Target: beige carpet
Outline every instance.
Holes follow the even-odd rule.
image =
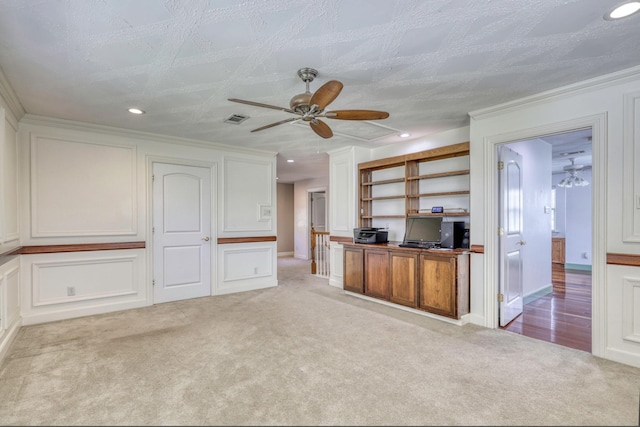
[[[498,330],[491,330],[471,325],[460,327],[350,296],[328,285],[328,280],[309,275],[309,262],[286,258],[279,259],[279,284],[277,288],[163,304],[155,306],[22,328],[0,370],[0,424],[27,425],[638,425],[640,369],[597,358],[590,354]]]

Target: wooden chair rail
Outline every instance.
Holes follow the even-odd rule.
[[[84,244],[45,245],[23,246],[17,251],[18,254],[22,255],[51,253],[70,252],[93,251],[129,249],[144,249],[147,244],[143,241],[137,241],[135,242],[96,243]]]

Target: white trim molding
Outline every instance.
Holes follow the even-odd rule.
[[[592,128],[592,153],[593,165],[592,174],[593,178],[592,191],[592,233],[593,237],[592,270],[592,353],[597,356],[604,357],[606,329],[606,268],[606,243],[605,238],[607,202],[606,198],[607,154],[607,113],[600,114],[502,134],[487,136],[483,140],[484,160],[484,246],[484,302],[485,326],[496,329],[498,325],[498,305],[497,301],[499,272],[498,267],[499,255],[498,220],[498,195],[497,146],[512,142],[535,138],[540,136],[586,128]]]

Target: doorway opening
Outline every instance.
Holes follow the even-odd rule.
[[[588,352],[592,352],[592,266],[593,228],[592,207],[593,203],[592,168],[592,127],[510,142],[496,146],[498,159],[501,155],[500,150],[507,148],[521,154],[521,213],[513,209],[514,203],[499,207],[500,227],[505,227],[505,235],[499,239],[499,257],[500,296],[515,300],[513,289],[520,290],[520,312],[514,315],[501,310],[505,303],[501,302],[498,312],[500,329]],[[511,223],[521,224],[517,245],[519,257],[514,257],[508,246]],[[506,189],[499,177],[499,198],[500,202],[517,194],[512,186]],[[508,314],[513,317],[502,318]],[[509,182],[509,177],[502,180]]]
[[[308,192],[308,202],[309,222],[308,245],[311,262],[311,274],[318,275],[324,277],[329,277],[330,271],[330,259],[329,236],[328,228],[326,222],[327,215],[326,192],[324,189],[316,189]]]

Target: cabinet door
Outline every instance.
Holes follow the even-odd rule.
[[[456,305],[456,257],[441,257],[424,254],[420,254],[419,306],[419,307],[433,313],[451,317],[457,318]]]
[[[390,300],[392,302],[412,307],[417,307],[417,277],[418,255],[414,253],[405,253],[392,251],[390,254],[390,285],[391,289]]]
[[[564,264],[565,260],[565,238],[552,238],[552,262],[555,263]]]
[[[374,297],[389,300],[389,251],[368,250],[368,248],[365,252],[365,259],[364,263],[365,269],[365,294]]]
[[[364,263],[363,250],[359,248],[345,247],[343,253],[343,272],[344,276],[343,281],[343,289],[349,291],[359,293],[364,293],[364,278],[363,274],[364,268]]]

